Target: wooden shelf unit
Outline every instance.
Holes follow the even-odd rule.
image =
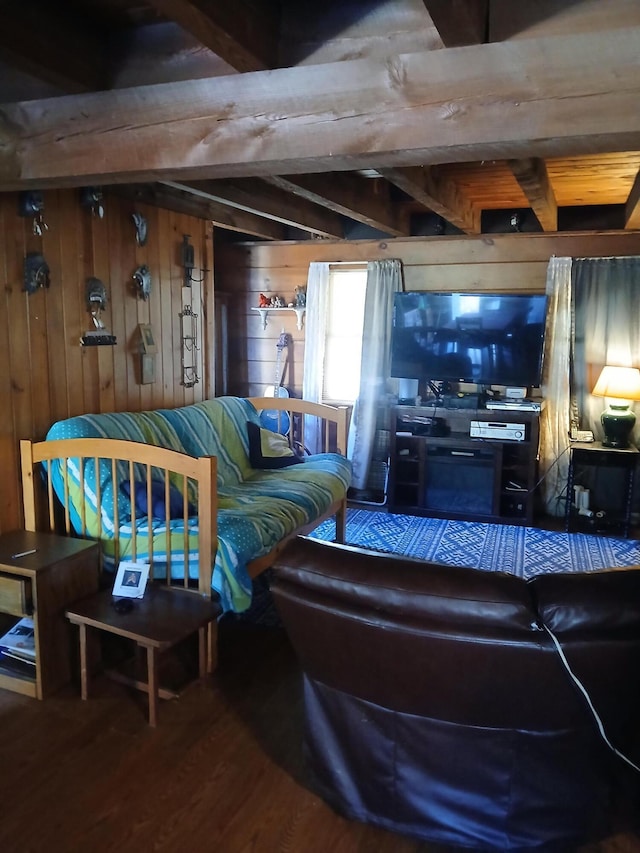
[[[539,413],[530,411],[490,411],[483,409],[449,409],[399,406],[395,410],[395,422],[391,430],[389,486],[389,509],[394,512],[454,519],[491,521],[525,525],[533,523],[535,505],[539,434]],[[501,422],[525,425],[524,440],[470,437],[471,420],[483,423]],[[439,420],[435,423],[428,423],[435,415]]]
[[[97,543],[46,533],[23,531],[15,531],[0,535],[0,637],[24,616],[33,618],[35,633],[36,655],[35,666],[28,664],[14,666],[8,659],[0,658],[0,687],[42,700],[71,679],[71,628],[65,617],[65,609],[71,602],[97,591],[99,580],[99,556]]]

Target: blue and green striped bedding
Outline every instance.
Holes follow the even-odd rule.
[[[351,465],[343,456],[331,453],[306,457],[304,463],[275,471],[254,470],[249,464],[248,451],[247,420],[259,424],[258,412],[248,400],[232,397],[221,397],[173,410],[77,416],[53,425],[46,440],[83,437],[125,439],[169,448],[195,457],[216,455],[218,471],[218,545],[211,587],[219,594],[223,610],[243,611],[250,606],[252,585],[247,568],[249,562],[268,553],[284,537],[320,516],[336,501],[344,497],[350,482]],[[72,460],[66,472],[70,498],[71,523],[78,533],[82,530],[82,500],[87,533],[102,540],[106,568],[114,569],[115,526],[111,464],[104,461],[98,463],[102,518],[98,518],[96,472],[93,460],[86,460],[84,467],[84,496],[76,460]],[[184,519],[171,519],[169,536],[166,520],[152,519],[153,576],[165,578],[168,544],[171,550],[171,574],[174,579],[184,578]],[[118,492],[119,558],[130,559],[133,553],[130,501]],[[189,578],[198,578],[198,541],[197,518],[188,520]],[[143,560],[149,556],[149,519],[136,517],[136,559]],[[50,467],[53,488],[63,498],[65,472],[61,464],[54,461]],[[128,465],[120,462],[116,475],[119,483],[129,478]],[[139,479],[144,479],[146,472],[140,465]]]

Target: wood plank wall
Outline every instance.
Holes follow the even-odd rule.
[[[193,403],[213,394],[213,245],[210,226],[204,220],[140,204],[118,196],[106,194],[102,219],[79,204],[79,190],[53,190],[44,192],[44,219],[48,226],[42,238],[33,235],[32,220],[18,216],[18,194],[0,194],[0,277],[4,294],[0,326],[0,532],[23,526],[19,464],[19,440],[25,438],[40,440],[55,421],[83,413],[144,410]],[[189,235],[195,251],[196,278],[201,267],[209,270],[202,283],[192,286],[191,293],[200,325],[199,382],[192,389],[182,386],[180,320],[183,303],[180,249],[184,233]],[[86,280],[95,275],[107,287],[108,303],[102,319],[117,339],[116,346],[82,347],[79,340],[92,326],[85,295]],[[28,251],[42,252],[50,268],[50,287],[29,295],[23,290],[23,259]],[[155,358],[155,383],[141,385],[138,323],[152,324],[158,348]],[[132,274],[141,263],[148,265],[153,280],[150,299],[141,299]],[[147,217],[149,239],[143,248],[137,245],[133,212]]]
[[[272,315],[264,332],[258,314],[250,309],[258,304],[259,294],[282,296],[287,302],[293,299],[295,287],[305,283],[310,262],[359,262],[387,258],[399,258],[403,264],[406,290],[509,291],[544,292],[548,262],[551,256],[587,257],[640,254],[640,239],[637,233],[610,232],[606,233],[484,235],[480,237],[426,237],[384,241],[276,243],[246,244],[219,247],[216,253],[216,290],[228,294],[229,326],[233,331],[229,344],[229,393],[240,395],[257,394],[274,381],[276,362],[276,344],[282,327],[293,336],[292,371],[284,376],[283,384],[296,396],[301,396],[304,349],[304,329],[298,332],[294,313]]]

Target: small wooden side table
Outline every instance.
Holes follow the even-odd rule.
[[[130,599],[133,607],[127,612],[119,612],[114,606],[114,598],[110,589],[73,603],[66,611],[67,618],[79,627],[81,679],[81,693],[83,701],[88,698],[89,686],[89,675],[87,657],[87,627],[130,639],[136,643],[138,648],[145,651],[147,664],[147,682],[121,677],[120,679],[140,690],[148,693],[149,713],[149,725],[156,727],[158,699],[176,696],[161,689],[158,682],[158,655],[198,631],[199,639],[199,677],[204,678],[207,673],[207,628],[221,613],[221,607],[209,598],[184,590],[172,590],[151,582],[142,599]]]
[[[17,530],[1,534],[0,539],[0,637],[23,617],[32,617],[34,625],[36,658],[34,666],[26,665],[20,669],[11,667],[10,660],[0,664],[0,687],[39,699],[45,698],[71,679],[71,631],[64,617],[65,609],[72,601],[97,591],[99,583],[99,553],[97,543],[49,533]]]
[[[577,515],[573,511],[573,489],[575,484],[588,485],[590,480],[600,487],[591,491],[590,500],[592,504],[591,509],[605,511],[606,532],[617,534],[621,533],[626,539],[630,534],[635,476],[640,454],[638,448],[632,445],[624,449],[606,447],[600,442],[579,443],[574,441],[571,445],[565,508],[565,528],[567,532],[583,532],[602,533],[597,518],[593,519]],[[578,474],[581,469],[584,479]]]

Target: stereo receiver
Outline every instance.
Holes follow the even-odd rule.
[[[473,420],[470,423],[470,437],[483,438],[498,440],[508,440],[521,441],[525,440],[525,423],[488,422]]]

